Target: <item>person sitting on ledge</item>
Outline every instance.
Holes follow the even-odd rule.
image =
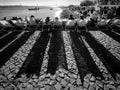
[[[37,23],[35,18],[32,14],[30,17],[27,17],[25,18],[29,25],[36,25]]]
[[[66,24],[66,28],[69,29],[75,29],[76,21],[75,19],[74,21],[73,15],[70,15],[70,17],[67,21]]]
[[[112,19],[111,25],[115,25],[116,27],[116,25],[120,27],[120,19],[114,19],[113,21]]]
[[[58,19],[60,18],[56,17],[55,18],[52,23],[52,27],[55,28],[62,28],[62,22]]]
[[[23,18],[19,18],[16,20],[9,20],[10,23],[14,26],[19,26],[17,27],[22,26],[27,26],[27,22],[23,20],[21,19]]]
[[[74,19],[73,15],[70,15],[69,20],[74,20]]]
[[[0,27],[12,27],[12,25],[6,20],[1,20],[0,23]]]
[[[95,11],[91,11],[91,15],[90,18],[93,23],[97,23],[98,17],[98,13]]]
[[[43,26],[43,30],[44,32],[52,30],[51,29],[51,22],[50,17],[46,17],[45,20],[41,20],[44,22],[42,22]]]
[[[17,20],[19,18],[15,16],[14,18],[13,16],[11,20]]]
[[[5,17],[1,20],[6,20],[6,17]]]
[[[83,17],[84,16],[80,16],[80,18],[81,19],[77,20],[77,25],[81,27],[86,26],[87,22]]]
[[[45,22],[45,24],[50,25],[51,22],[50,17],[46,17]]]

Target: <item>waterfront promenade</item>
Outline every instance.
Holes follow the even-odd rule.
[[[72,29],[68,29],[67,27],[57,28],[47,28],[42,25],[42,27],[40,23],[36,27],[21,28],[15,27],[14,30],[5,30],[3,28],[0,32],[0,90],[120,90],[120,42],[119,37],[120,39],[120,29],[113,29],[109,28],[107,29],[103,29],[92,27],[92,29],[89,27],[85,27],[88,28],[84,30],[76,27]]]

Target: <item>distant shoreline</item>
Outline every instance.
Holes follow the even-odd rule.
[[[35,5],[29,6],[25,5],[0,5],[0,7],[35,7],[37,6]],[[52,7],[55,8],[52,6],[39,6],[39,5],[37,7],[42,7],[46,8],[44,7],[48,8]],[[60,8],[59,6],[58,8]],[[56,6],[56,8],[57,8],[57,7]]]
[[[38,6],[40,10],[35,11],[37,10],[33,11],[35,10],[30,11],[27,9],[31,8],[35,8],[35,6],[0,6],[0,13],[1,11],[0,15],[0,19],[3,19],[5,16],[7,19],[11,19],[13,17],[17,17],[15,16],[22,18],[29,17],[30,15],[34,15],[35,17],[39,19],[39,18],[46,19],[44,18],[49,17],[53,19],[55,16],[60,17],[60,13],[62,9],[63,8],[55,7],[42,6]],[[51,11],[50,8],[53,8]]]
[[[13,7],[29,7],[27,8],[31,7],[35,7],[37,6],[21,6],[16,5],[14,6],[0,6],[0,8],[4,8]],[[38,6],[37,7],[44,8],[51,8],[51,6]]]

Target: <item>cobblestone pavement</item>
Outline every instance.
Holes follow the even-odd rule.
[[[62,34],[64,45],[65,56],[68,70],[58,65],[58,67],[55,74],[53,75],[49,74],[51,73],[46,74],[47,70],[49,57],[48,53],[50,44],[50,41],[52,36],[50,36],[50,39],[47,45],[47,46],[43,60],[42,66],[40,72],[40,76],[33,75],[28,78],[26,74],[25,73],[20,76],[19,78],[15,78],[16,75],[22,66],[24,61],[25,61],[28,54],[32,48],[35,43],[37,38],[40,36],[40,32],[38,31],[36,31],[26,42],[5,64],[0,68],[0,90],[120,90],[120,75],[118,74],[116,74],[116,80],[113,78],[107,69],[101,61],[97,56],[93,50],[85,40],[84,37],[81,36],[83,41],[85,45],[88,49],[92,58],[102,74],[105,79],[104,80],[99,77],[94,77],[91,72],[85,76],[83,80],[84,80],[82,84],[80,77],[80,76],[78,73],[78,67],[77,67],[73,52],[71,45],[71,41],[70,37],[69,32],[63,31]],[[120,44],[104,34],[105,33],[94,31],[96,32],[90,32],[94,37],[98,39],[108,50],[120,60],[119,46]],[[62,48],[59,53],[60,53],[61,56],[63,52]],[[109,41],[108,45],[106,44],[108,39]],[[105,39],[101,38],[103,37],[107,37]],[[97,34],[98,36],[98,37],[96,36]]]
[[[114,56],[120,60],[120,43],[119,43],[116,41],[112,39],[112,38],[100,31],[93,31],[95,32],[91,31],[90,32],[102,45],[103,43],[103,46],[111,52]],[[104,39],[104,37],[105,37],[105,38]]]

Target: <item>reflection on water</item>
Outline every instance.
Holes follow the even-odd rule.
[[[63,10],[61,9],[59,9],[59,10],[55,12],[55,17],[61,18],[60,17],[60,15]]]
[[[59,8],[54,8],[51,10],[50,11],[50,7],[46,7],[42,8],[44,7],[40,8],[40,10],[29,10],[27,9],[31,7],[22,7],[24,6],[20,7],[21,6],[17,7],[0,7],[0,19],[4,19],[2,18],[7,17],[7,19],[9,19],[14,16],[19,16],[17,17],[25,18],[27,16],[33,15],[37,18],[43,18],[43,19],[47,17],[48,15],[50,18],[54,18],[56,15],[58,18],[61,11],[61,9]]]

